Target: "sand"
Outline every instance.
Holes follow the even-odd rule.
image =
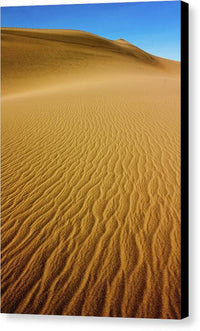
[[[112,41],[86,32],[67,30],[2,29],[2,245],[2,313],[56,314],[164,318],[181,318],[180,275],[180,63],[156,57],[145,52],[121,39]]]

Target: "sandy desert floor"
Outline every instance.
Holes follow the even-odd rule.
[[[180,318],[180,102],[180,63],[155,57],[122,40],[112,41],[82,31],[2,29],[2,226],[2,312],[15,313],[85,315],[164,318]]]

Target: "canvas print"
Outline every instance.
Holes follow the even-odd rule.
[[[2,238],[1,305],[2,313],[36,314],[177,319],[187,316],[187,283],[186,261],[187,257],[187,200],[181,200],[187,190],[183,190],[182,154],[181,141],[183,133],[182,121],[187,118],[187,59],[183,49],[187,47],[187,23],[184,23],[183,4],[179,1],[154,2],[112,3],[97,4],[5,7],[1,9],[1,68],[2,156],[2,210],[1,233]],[[183,240],[185,240],[185,259],[183,255]],[[187,140],[187,123],[184,134]]]

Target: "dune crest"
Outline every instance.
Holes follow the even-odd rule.
[[[2,270],[2,312],[12,313],[53,314],[166,318],[180,318],[180,63],[155,57],[122,40],[111,41],[82,31],[62,30],[3,29],[2,34]]]
[[[40,89],[49,86],[61,85],[78,81],[83,80],[87,82],[91,79],[93,81],[97,78],[100,80],[110,79],[114,75],[117,79],[121,79],[121,75],[132,75],[133,72],[138,75],[143,72],[151,73],[153,71],[158,74],[164,70],[172,75],[179,75],[179,64],[175,62],[155,57],[127,42],[117,41],[112,41],[86,32],[73,30],[45,30],[1,28],[2,42],[2,92],[3,96],[14,94],[29,90]]]

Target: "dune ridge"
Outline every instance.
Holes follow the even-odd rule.
[[[82,31],[60,30],[3,29],[1,33],[2,39],[2,312],[19,313],[164,318],[180,318],[180,121],[180,63],[155,57],[122,40],[111,41]]]

